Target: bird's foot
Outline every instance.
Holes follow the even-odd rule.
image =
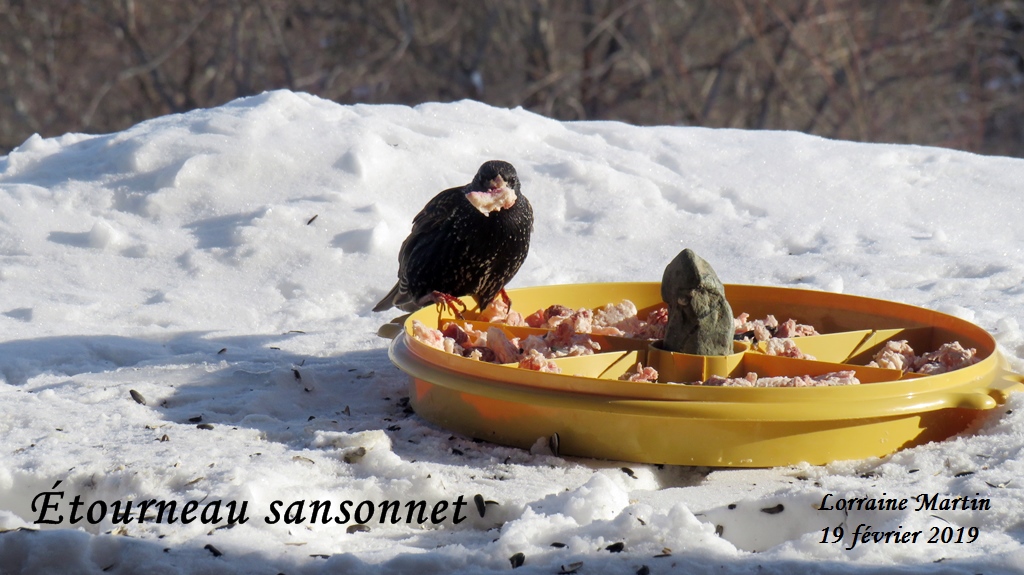
[[[502,288],[500,292],[500,296],[504,302],[508,310],[511,310],[511,300],[504,288]]]
[[[457,319],[465,319],[463,313],[467,311],[467,307],[460,299],[445,293],[433,290],[432,295],[440,313],[446,306]],[[461,312],[459,308],[461,306]]]

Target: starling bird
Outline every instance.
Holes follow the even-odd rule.
[[[482,164],[473,180],[466,186],[447,189],[431,199],[413,221],[412,231],[401,247],[399,254],[398,282],[372,310],[380,312],[394,306],[406,311],[414,311],[430,304],[445,304],[457,315],[461,315],[456,307],[458,297],[472,294],[481,311],[499,294],[509,303],[504,287],[516,274],[527,255],[533,226],[533,212],[530,203],[520,190],[520,183],[514,167],[508,162],[493,160]]]

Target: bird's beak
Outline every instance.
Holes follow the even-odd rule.
[[[493,179],[485,183],[488,190],[494,190],[499,189],[505,186],[505,182],[502,177],[503,176],[498,175]]]

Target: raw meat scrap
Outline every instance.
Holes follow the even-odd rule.
[[[502,330],[496,327],[490,327],[487,331],[487,336],[486,347],[494,352],[496,363],[518,363],[520,354],[517,342],[509,339]]]
[[[541,328],[553,328],[572,315],[574,311],[567,307],[555,304],[543,310],[539,310],[527,317],[527,323],[530,327]]]
[[[980,361],[974,348],[966,349],[957,341],[943,344],[935,351],[918,356],[911,347],[906,340],[887,341],[885,346],[877,352],[868,366],[903,370],[901,371],[932,375],[944,373],[972,365]]]
[[[608,304],[592,311],[586,308],[575,310],[562,305],[556,304],[542,310],[538,310],[522,320],[527,326],[545,329],[556,329],[564,323],[569,323],[575,333],[651,339],[660,339],[664,333],[664,327],[667,322],[667,311],[663,308],[659,308],[649,313],[646,321],[638,318],[636,306],[627,299],[618,304]],[[515,312],[508,312],[510,317]]]
[[[594,311],[594,333],[632,338],[653,339],[661,339],[664,335],[664,330],[667,323],[667,309],[662,306],[648,313],[646,320],[640,320],[636,306],[631,301],[625,299],[618,304],[608,304]]]
[[[489,216],[491,212],[498,211],[512,207],[516,201],[516,191],[507,186],[503,186],[492,191],[475,191],[465,194],[467,200],[481,213],[486,216]]]
[[[856,385],[861,383],[856,376],[854,371],[850,370],[844,370],[845,371],[832,372],[816,376],[811,376],[805,375],[792,377],[786,376],[759,378],[757,382],[756,386],[761,387],[818,387],[835,386]]]
[[[873,361],[867,364],[869,367],[877,367],[889,369],[895,369],[906,372],[912,370],[916,356],[913,350],[906,340],[895,341],[890,340],[873,356]]]
[[[543,326],[546,320],[544,316],[544,310],[538,310],[525,318],[525,323],[530,327],[539,328]]]
[[[525,323],[531,327],[549,329],[556,329],[564,323],[569,324],[569,330],[580,333],[590,333],[593,328],[593,312],[585,308],[575,311],[562,305],[554,305],[544,310],[539,310],[526,318]]]
[[[555,327],[559,327],[563,324],[569,324],[574,332],[587,334],[592,332],[593,326],[593,312],[585,307],[571,314]]]
[[[509,307],[504,298],[498,297],[489,304],[479,315],[477,320],[490,323],[499,323],[505,320],[509,311]]]
[[[943,344],[940,348],[933,352],[926,353],[918,358],[914,366],[916,373],[935,374],[948,372],[970,366],[980,361],[974,348],[964,349],[959,342],[955,341],[950,343]]]
[[[443,327],[442,332],[443,336],[454,340],[456,344],[463,345],[467,344],[469,340],[469,336],[466,331],[459,326],[459,325],[452,322],[448,322]]]
[[[415,338],[428,345],[437,349],[450,353],[461,355],[463,354],[464,348],[452,337],[446,337],[444,333],[440,330],[428,327],[420,321],[413,320],[413,334]]]
[[[844,371],[832,372],[816,376],[803,375],[797,376],[784,376],[760,377],[755,373],[751,372],[740,378],[733,378],[714,376],[703,382],[695,382],[691,385],[740,387],[815,387],[853,385],[861,384],[852,369]]]
[[[415,338],[431,347],[472,359],[488,362],[506,364],[516,363],[525,368],[557,373],[557,365],[551,362],[541,363],[539,359],[549,360],[553,358],[593,354],[602,348],[587,334],[576,333],[573,328],[577,323],[576,319],[566,318],[559,326],[543,336],[530,335],[522,339],[508,337],[500,328],[492,326],[486,331],[478,330],[469,325],[462,326],[453,322],[447,322],[441,330],[430,328],[417,320],[413,321],[413,334]],[[588,318],[589,310],[584,314],[572,313],[570,317]]]
[[[555,362],[545,357],[542,353],[535,349],[530,349],[519,361],[518,366],[519,368],[535,370],[535,371],[551,373],[561,373],[561,370]]]
[[[553,331],[549,332],[543,336],[531,335],[520,341],[520,346],[524,353],[534,350],[549,358],[585,355],[590,355],[601,349],[599,344],[591,339],[588,334],[577,334],[571,331],[570,326],[563,324]]]
[[[606,327],[610,326],[614,327],[619,323],[629,318],[635,318],[638,313],[636,306],[630,300],[624,300],[618,304],[607,304],[595,310],[594,315],[594,323],[599,326]]]
[[[796,344],[793,340],[788,338],[772,337],[766,341],[765,352],[767,355],[791,358],[812,360],[816,359],[814,356],[804,353]]]
[[[780,324],[773,315],[768,315],[762,320],[751,320],[749,314],[745,312],[734,318],[735,338],[740,340],[760,342],[769,340],[773,337],[786,338],[820,335],[813,326],[802,324],[791,318]]]
[[[520,348],[523,352],[525,354],[531,351],[536,351],[546,356],[551,353],[551,349],[544,337],[532,334],[520,340]]]
[[[781,338],[791,338],[796,337],[820,335],[813,326],[798,323],[793,319],[789,319],[777,326],[775,336]]]
[[[668,312],[667,308],[661,307],[653,310],[649,313],[646,320],[646,324],[641,331],[636,337],[644,339],[663,339],[668,320]]]
[[[745,312],[734,318],[735,335],[755,341],[765,341],[771,338],[778,326],[778,322],[773,315],[768,315],[764,320],[750,320],[749,314]]]
[[[628,371],[618,378],[619,380],[635,382],[642,382],[657,383],[659,375],[655,369],[649,366],[645,368],[639,361],[634,370]]]
[[[753,387],[757,380],[757,374],[750,371],[747,375],[741,378],[731,378],[722,376],[714,375],[702,382],[692,382],[691,385],[719,386],[742,387]]]
[[[453,322],[446,322],[442,327],[442,334],[446,337],[451,338],[457,343],[465,348],[476,347],[483,347],[486,342],[486,332],[474,328],[470,325],[461,326]]]
[[[600,345],[594,341],[586,334],[578,334],[570,340],[570,345],[566,348],[552,348],[554,357],[572,357],[584,355],[591,355],[600,350]]]
[[[499,297],[492,301],[480,314],[477,319],[480,321],[490,323],[501,323],[513,326],[525,326],[527,323],[519,312],[512,310],[503,298]]]
[[[417,320],[413,320],[413,334],[415,338],[432,347],[439,349],[443,349],[443,341],[444,337],[441,331],[427,326]]]

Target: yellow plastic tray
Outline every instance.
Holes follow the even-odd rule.
[[[735,313],[746,312],[756,319],[771,313],[781,321],[791,318],[815,326],[822,335],[794,339],[802,350],[819,358],[815,361],[767,356],[755,347],[738,343],[732,356],[695,356],[664,351],[646,341],[612,337],[601,338],[601,353],[557,360],[562,374],[544,373],[472,360],[434,349],[412,337],[412,320],[436,327],[454,318],[429,306],[408,316],[388,352],[393,362],[411,376],[410,401],[417,414],[432,422],[468,436],[527,449],[539,438],[559,434],[561,454],[639,462],[710,466],[761,467],[883,456],[904,448],[946,438],[968,428],[983,412],[1004,403],[1007,394],[1024,389],[1024,377],[1009,371],[991,336],[981,328],[952,316],[908,305],[862,297],[788,288],[726,285],[726,295]],[[610,283],[535,287],[508,291],[514,308],[525,315],[554,304],[593,308],[630,299],[643,312],[661,305],[659,283]],[[864,366],[889,339],[907,339],[919,354],[954,340],[978,350],[979,364],[945,374],[926,376]],[[801,388],[737,388],[618,381],[639,362],[658,368],[661,382],[682,382],[706,379],[710,375],[741,376],[752,370],[761,376],[818,374],[847,369],[855,370],[863,385]],[[521,336],[543,330],[501,326],[508,334]],[[481,327],[469,313],[466,320]]]

